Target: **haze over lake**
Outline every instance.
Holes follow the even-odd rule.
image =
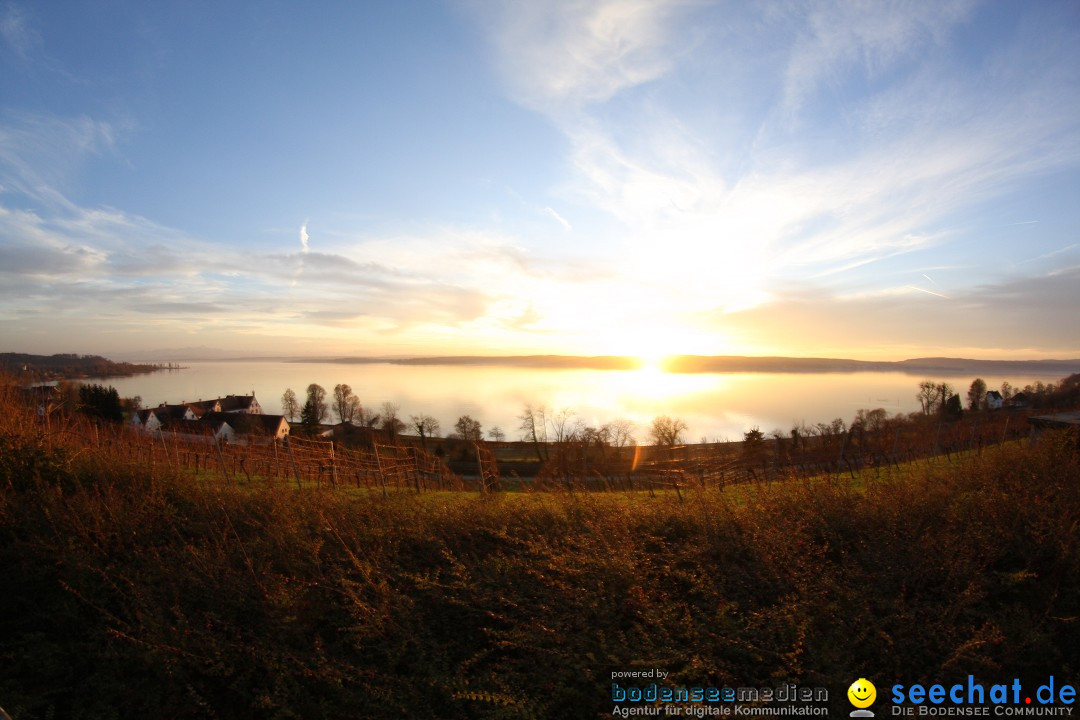
[[[560,369],[482,366],[441,366],[265,361],[188,362],[186,369],[98,381],[115,386],[123,397],[141,396],[144,407],[254,392],[266,413],[281,413],[280,399],[286,388],[294,389],[302,403],[306,386],[315,381],[331,395],[335,384],[348,383],[364,405],[376,410],[385,400],[399,404],[404,422],[412,414],[429,414],[440,420],[443,434],[451,432],[457,417],[467,414],[481,422],[485,433],[496,425],[511,439],[518,439],[518,416],[524,404],[543,405],[554,410],[571,407],[582,422],[593,427],[622,417],[635,422],[637,442],[646,442],[648,425],[657,414],[680,417],[689,425],[687,440],[738,440],[750,427],[788,432],[795,422],[828,422],[838,417],[849,423],[859,408],[884,408],[891,414],[917,411],[916,389],[923,376],[900,372],[771,373],[668,373],[649,367],[637,370]],[[1063,375],[1053,373],[1044,376],[980,374],[991,390],[999,387],[1004,379],[1017,388],[1036,381],[1057,382]],[[949,382],[963,398],[974,374],[949,375],[937,373],[925,377]]]

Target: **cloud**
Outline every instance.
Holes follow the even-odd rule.
[[[975,5],[974,0],[958,0],[930,3],[885,2],[855,3],[828,0],[817,3],[792,6],[799,30],[792,47],[784,78],[784,104],[789,111],[796,111],[825,84],[839,85],[843,77],[853,72],[875,80],[887,74],[899,65],[927,55],[932,47],[944,44],[953,28],[969,18]]]
[[[160,315],[202,316],[225,313],[230,311],[230,307],[224,303],[193,302],[181,301],[172,301],[170,302],[149,302],[141,303],[133,308],[136,312]]]
[[[550,207],[544,207],[543,212],[554,219],[562,226],[565,231],[569,233],[573,231],[571,224],[561,215],[557,211]]]
[[[822,292],[820,288],[805,286],[774,295],[770,302],[737,314],[703,316],[703,327],[722,328],[746,348],[774,348],[775,352],[792,354],[899,358],[946,347],[949,354],[967,353],[971,356],[998,357],[1009,355],[1080,357],[1080,326],[1073,310],[1080,279],[1080,266],[1034,277],[1010,277],[951,294],[947,302],[927,291],[913,293],[914,287],[893,287],[876,294],[842,297]],[[784,338],[778,347],[777,338]]]
[[[622,90],[649,82],[663,75],[671,66],[673,37],[669,34],[669,20],[685,2],[666,0],[558,0],[542,3],[521,3],[506,0],[496,3],[475,3],[475,15],[487,26],[499,60],[499,65],[515,97],[526,106],[551,112],[607,100]]]
[[[85,116],[67,117],[44,113],[7,112],[0,116],[0,182],[8,192],[16,192],[39,203],[57,205],[65,202],[61,194],[63,189],[82,167],[88,158],[111,150],[116,143],[117,131],[112,124]]]
[[[310,330],[354,343],[364,333],[484,342],[494,338],[593,339],[692,325],[704,339],[730,326],[747,337],[761,337],[747,319],[756,317],[778,337],[801,336],[810,344],[840,336],[889,341],[884,329],[894,325],[904,338],[948,342],[949,334],[922,324],[937,320],[995,335],[990,316],[1011,319],[1009,305],[1032,312],[1059,280],[1043,276],[1021,296],[1006,283],[975,285],[992,274],[988,248],[972,244],[974,225],[1000,226],[1003,218],[970,214],[1013,194],[1029,180],[1080,169],[1080,96],[1074,39],[1019,26],[978,48],[962,45],[980,11],[974,4],[733,3],[557,0],[551,3],[477,2],[474,15],[484,26],[510,97],[562,133],[564,178],[521,199],[522,231],[505,215],[496,225],[455,226],[435,218],[384,223],[379,234],[321,226],[317,252],[311,249],[308,219],[275,250],[193,235],[116,207],[78,205],[78,177],[93,158],[116,152],[124,129],[95,117],[8,112],[0,117],[0,315],[33,326],[42,309],[146,325],[151,309],[172,329],[253,327],[290,336]],[[9,6],[0,19],[3,42],[34,52],[35,35],[23,16]],[[921,290],[918,275],[928,267],[964,265],[964,272],[941,273],[942,286]],[[1049,241],[1022,250],[1038,260],[1063,262],[1065,253],[1047,253]],[[1040,217],[1021,205],[1003,221]],[[1054,231],[1049,220],[1026,233]]]
[[[42,43],[40,34],[32,28],[23,10],[14,3],[9,3],[3,9],[0,19],[0,39],[23,61],[29,60],[32,54],[39,49]]]

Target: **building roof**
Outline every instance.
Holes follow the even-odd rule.
[[[277,435],[283,421],[288,428],[288,423],[282,415],[271,415],[218,412],[209,412],[202,417],[199,422],[209,426],[216,430],[225,422],[238,433],[250,435]]]
[[[247,411],[258,404],[255,398],[254,394],[250,395],[229,395],[224,398],[220,398],[216,401],[220,403],[220,408],[222,412],[230,412]]]
[[[183,419],[187,414],[190,409],[197,417],[199,413],[194,410],[189,404],[171,405],[163,404],[158,407],[153,409],[159,420],[165,420],[166,418],[179,419]]]
[[[215,410],[219,401],[215,399],[216,400],[200,400],[193,402],[186,402],[182,404],[192,408],[196,415],[201,417],[203,413],[216,411]]]

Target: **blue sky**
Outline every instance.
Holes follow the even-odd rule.
[[[694,2],[690,1],[273,3],[0,2],[0,350],[98,353],[115,357],[155,348],[209,347],[257,354],[630,353],[774,354],[888,358],[934,355],[1080,358],[1080,7],[1074,2]]]

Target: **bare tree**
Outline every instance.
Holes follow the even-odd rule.
[[[360,425],[367,428],[374,428],[378,426],[381,419],[380,415],[361,405],[357,398],[357,406],[354,415],[355,422]]]
[[[522,433],[522,440],[533,444],[538,458],[541,462],[545,459],[542,453],[542,448],[547,442],[546,418],[547,412],[545,406],[538,406],[534,408],[531,404],[525,404],[522,414],[518,418],[521,422],[519,428]]]
[[[686,431],[688,427],[685,422],[680,419],[667,416],[657,416],[652,422],[650,430],[650,435],[654,445],[670,447],[682,443],[682,433]]]
[[[426,438],[437,435],[440,430],[440,424],[437,419],[429,415],[411,415],[410,419],[412,426],[415,428],[421,439],[422,446],[426,449]]]
[[[503,442],[506,436],[504,431],[503,431],[497,426],[493,426],[488,432],[488,436],[492,441],[497,442]]]
[[[355,408],[349,401],[354,395],[351,387],[347,384],[337,384],[334,389],[334,400],[333,407],[341,423],[352,422]]]
[[[1000,393],[1004,402],[1008,401],[1012,398],[1013,394],[1013,388],[1011,384],[1007,381],[1003,381],[1001,385]]]
[[[853,424],[853,426],[857,424],[869,431],[876,431],[882,428],[888,418],[888,412],[882,408],[872,409],[859,409],[856,414]],[[793,428],[793,440],[796,436]]]
[[[925,380],[919,383],[919,391],[915,397],[920,403],[921,408],[924,415],[932,415],[936,408],[937,386],[935,382],[931,380]]]
[[[349,421],[355,423],[362,420],[363,408],[358,397],[355,395],[351,395],[347,398],[346,407]]]
[[[329,410],[326,401],[326,390],[321,386],[315,383],[311,383],[307,389],[307,400],[305,405],[310,405],[310,417],[318,423],[324,422],[329,417]]]
[[[588,426],[582,426],[575,428],[574,437],[587,447],[604,447],[610,445],[611,439],[610,426],[604,425],[599,428]]]
[[[405,427],[404,423],[399,419],[400,406],[390,401],[382,402],[381,408],[382,412],[381,417],[382,428],[386,431],[391,440],[395,440],[397,436]]]
[[[987,390],[987,386],[984,380],[977,378],[971,383],[967,396],[970,410],[976,410],[981,409],[985,401]]]
[[[636,442],[633,436],[634,426],[634,422],[620,418],[605,425],[610,444],[615,447],[634,446]]]
[[[285,390],[281,398],[282,412],[291,422],[300,414],[300,405],[294,391],[290,388]]]
[[[570,440],[574,430],[571,420],[576,413],[573,409],[567,408],[563,408],[551,417],[550,422],[555,442],[560,444]]]
[[[468,415],[460,416],[455,424],[455,428],[460,437],[465,440],[477,442],[483,438],[481,423]]]

